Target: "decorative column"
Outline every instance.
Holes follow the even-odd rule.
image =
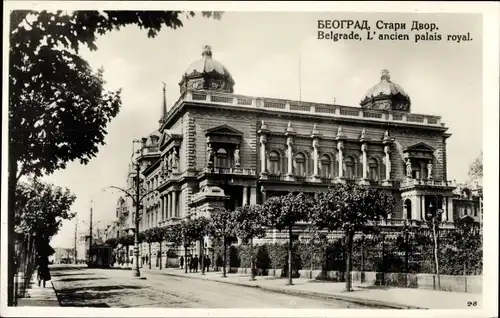
[[[345,181],[343,173],[343,155],[344,141],[342,141],[346,138],[342,130],[342,126],[339,126],[336,137],[337,141],[337,145],[338,155],[337,155],[339,163],[338,170],[338,176],[336,182],[343,183],[345,183]]]
[[[260,146],[260,154],[261,166],[260,179],[267,179],[268,171],[267,173],[266,162],[266,147],[267,139],[266,135],[269,131],[264,121],[262,119],[261,124],[261,126],[258,132],[259,136]]]
[[[313,149],[313,161],[314,159],[313,168],[313,176],[312,181],[315,182],[320,182],[321,180],[319,177],[318,169],[319,167],[319,144],[320,134],[317,128],[317,124],[314,124],[313,129],[311,134],[311,138],[313,139],[312,145]]]
[[[362,143],[361,147],[362,157],[362,165],[363,163],[362,172],[362,179],[360,183],[360,184],[365,185],[369,185],[370,183],[367,176],[368,166],[367,168],[368,163],[367,156],[367,147],[368,138],[366,137],[366,133],[365,129],[363,129],[360,138],[360,142]]]
[[[162,222],[165,218],[165,198],[162,194],[160,203],[161,205],[160,207],[161,211],[161,216]]]
[[[242,202],[242,206],[244,206],[248,204],[247,200],[248,196],[248,186],[243,186]]]
[[[256,205],[257,203],[257,190],[256,186],[251,186],[250,189],[250,200],[249,204],[252,205]]]
[[[176,201],[177,193],[178,192],[174,191],[171,193],[172,197],[172,204],[171,202],[172,208],[172,217],[177,217],[177,206]]]
[[[295,133],[291,125],[291,123],[289,120],[285,133],[286,138],[287,136],[286,144],[287,142],[287,157],[288,169],[287,174],[285,180],[288,181],[293,181],[295,180],[293,172],[293,137]]]
[[[171,218],[172,214],[171,216],[171,193],[169,193],[171,192],[167,193],[167,214],[168,218]]]
[[[383,185],[386,186],[392,186],[391,175],[391,158],[390,160],[391,146],[393,140],[389,135],[389,133],[387,129],[386,131],[383,140],[384,145],[385,161],[385,180],[383,181]],[[418,214],[418,212],[416,213],[412,213],[414,214]]]

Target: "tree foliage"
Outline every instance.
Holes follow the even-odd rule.
[[[263,219],[262,205],[246,205],[238,208],[233,213],[232,218],[235,226],[234,233],[237,237],[241,238],[243,242],[247,243],[251,239],[265,237],[266,231],[263,225],[265,223]]]
[[[469,177],[469,182],[476,182],[480,184],[482,184],[483,174],[483,154],[481,151],[481,153],[472,163],[469,167],[468,175]]]
[[[362,186],[354,184],[335,184],[327,192],[319,194],[317,199],[316,212],[314,220],[319,229],[326,229],[330,231],[340,230],[344,232],[366,231],[368,227],[377,227],[377,225],[382,219],[386,219],[389,214],[391,214],[395,206],[395,199],[391,193],[371,187]]]
[[[16,213],[15,224],[18,232],[29,234],[33,234],[39,237],[44,237],[48,239],[56,234],[60,229],[63,220],[70,220],[76,215],[70,212],[71,206],[77,198],[70,193],[69,189],[64,189],[41,181],[37,179],[32,179],[27,182],[21,182],[16,189],[16,195],[18,199],[16,203]]]
[[[298,222],[307,220],[314,206],[314,199],[304,193],[296,194],[290,193],[284,196],[278,196],[267,199],[260,210],[262,213],[262,220],[266,225],[279,231],[288,230],[290,226],[292,226]]]
[[[230,210],[226,209],[222,207],[218,207],[213,210],[210,217],[209,222],[208,229],[208,233],[215,238],[224,239],[228,239],[236,234],[236,225],[234,217],[234,212]]]

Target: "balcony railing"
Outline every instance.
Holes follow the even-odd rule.
[[[251,176],[256,175],[256,171],[254,169],[240,168],[204,168],[203,172],[213,174],[237,175],[247,175]]]
[[[391,112],[382,110],[364,109],[356,107],[317,103],[293,101],[269,98],[263,98],[239,95],[219,93],[215,93],[207,91],[190,91],[188,90],[175,104],[171,111],[173,111],[182,104],[183,101],[224,104],[240,107],[270,109],[277,112],[296,113],[303,114],[307,113],[314,114],[318,114],[329,117],[350,118],[355,118],[363,120],[386,122],[404,122],[412,124],[434,126],[443,126],[440,116],[417,114],[409,114],[402,112]]]
[[[425,179],[406,179],[401,182],[401,187],[422,186],[446,187],[452,187],[456,186],[454,182],[452,181],[441,180]]]

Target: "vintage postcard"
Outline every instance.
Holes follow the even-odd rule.
[[[363,2],[259,2],[7,1],[4,14],[4,57],[2,125],[2,316],[213,316],[450,317],[491,317],[497,314],[498,232],[498,175],[499,3]]]

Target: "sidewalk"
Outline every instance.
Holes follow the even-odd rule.
[[[33,277],[26,291],[25,298],[18,298],[18,307],[28,306],[47,307],[59,307],[60,304],[53,286],[52,281],[46,281],[46,288],[39,287],[35,277]]]
[[[345,283],[319,281],[302,278],[294,279],[292,286],[286,285],[288,280],[269,276],[258,276],[255,281],[250,281],[249,275],[239,274],[227,274],[226,278],[222,278],[222,272],[209,272],[204,275],[200,272],[184,274],[184,270],[168,268],[166,269],[141,269],[144,274],[157,275],[159,274],[220,282],[249,287],[259,288],[269,291],[311,297],[326,298],[340,300],[383,308],[406,309],[466,309],[468,301],[478,301],[478,306],[473,309],[481,308],[482,294],[451,292],[419,289],[361,285],[353,285],[354,292],[344,292]]]

